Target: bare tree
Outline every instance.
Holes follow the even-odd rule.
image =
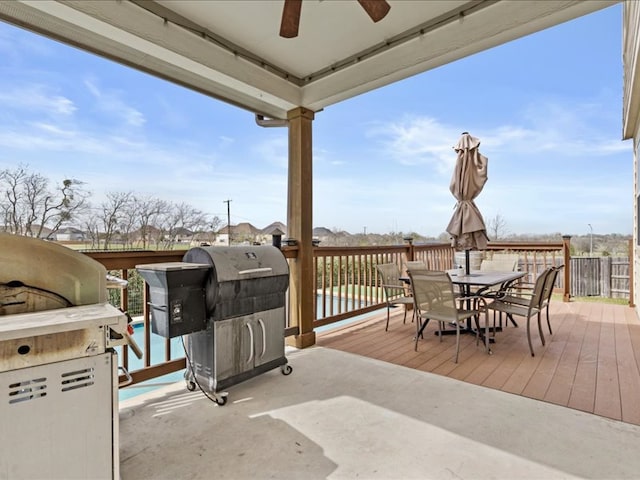
[[[111,192],[107,194],[107,200],[101,204],[98,215],[103,227],[103,248],[106,250],[112,242],[116,233],[122,222],[124,215],[133,196],[132,192]]]
[[[159,240],[156,236],[152,235],[152,231],[157,231],[162,217],[167,214],[169,210],[169,206],[167,202],[155,197],[137,197],[133,200],[137,204],[136,215],[137,225],[139,229],[139,237],[142,242],[142,248],[146,249],[152,239],[155,239],[156,245]]]
[[[168,213],[163,216],[162,228],[163,236],[163,244],[165,248],[172,248],[176,242],[178,236],[186,231],[192,232],[202,228],[207,225],[206,215],[199,210],[185,203],[171,204]]]
[[[217,233],[221,226],[223,222],[221,218],[217,216],[215,216],[210,220],[209,227],[215,238],[215,234]]]
[[[118,228],[118,232],[125,248],[130,248],[133,244],[133,235],[138,223],[138,216],[139,206],[133,194],[130,195],[129,201],[125,202],[122,207],[121,214],[119,217]]]
[[[91,214],[85,216],[84,220],[83,225],[85,232],[88,236],[91,241],[91,248],[98,248],[100,244],[100,219],[95,215]]]
[[[50,180],[40,174],[29,172],[27,166],[21,166],[13,170],[7,169],[0,171],[0,213],[5,229],[11,233],[36,237],[41,237],[45,226],[55,232],[63,223],[73,221],[86,207],[86,201],[89,194],[83,188],[83,182],[73,179],[64,179],[58,186],[50,187]]]
[[[0,171],[0,182],[2,182],[3,197],[3,222],[5,230],[11,233],[23,235],[24,233],[22,226],[23,222],[20,205],[22,194],[22,184],[27,173],[23,166],[15,170],[7,170]]]
[[[497,241],[504,237],[508,235],[507,223],[503,216],[499,212],[493,218],[489,220],[488,225],[488,233],[493,241]]]

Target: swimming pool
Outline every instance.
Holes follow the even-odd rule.
[[[119,389],[119,398],[121,401],[150,391],[165,385],[180,381],[184,375],[184,370],[181,370],[137,384]],[[155,334],[151,333],[150,337],[151,349],[151,364],[163,361],[165,348],[165,338]],[[171,338],[171,359],[176,359],[184,356],[184,350],[182,344],[181,337]],[[143,361],[139,359],[131,353],[129,355],[129,370],[134,371],[143,368]],[[134,330],[133,339],[140,345],[144,343],[143,334],[143,325],[139,324],[134,326]],[[117,348],[118,355],[121,356],[121,349]]]

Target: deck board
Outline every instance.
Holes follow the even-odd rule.
[[[615,332],[616,344],[616,351],[620,389],[621,411],[622,419],[631,423],[640,423],[640,404],[637,400],[640,396],[640,373],[637,367],[630,332],[631,325],[627,325],[625,316],[625,312],[616,312]]]
[[[562,325],[565,332],[568,332],[565,341],[564,349],[558,363],[558,365],[543,400],[551,403],[555,403],[561,405],[567,405],[571,394],[571,389],[576,373],[582,340],[586,326],[586,322],[576,322],[575,315],[564,313]],[[552,328],[557,328],[554,324]]]
[[[418,352],[414,351],[415,325],[409,319],[403,325],[401,308],[392,312],[389,331],[384,330],[386,312],[358,323],[318,333],[317,340],[318,345],[345,351],[483,386],[587,412],[640,426],[640,338],[640,323],[634,309],[626,306],[587,302],[557,302],[551,304],[550,319],[554,334],[550,336],[543,314],[542,325],[547,345],[542,346],[534,317],[531,326],[535,358],[530,355],[526,337],[526,321],[519,319],[519,328],[509,325],[496,335],[496,343],[491,346],[492,354],[488,356],[481,342],[477,347],[474,335],[461,335],[459,363],[454,363],[455,335],[446,335],[441,343],[435,332],[438,326],[430,323],[418,343]]]

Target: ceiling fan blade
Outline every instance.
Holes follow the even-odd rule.
[[[381,20],[386,16],[389,11],[391,7],[386,0],[358,0],[359,3],[366,12],[375,23]]]
[[[295,38],[298,34],[299,24],[302,4],[302,0],[284,0],[280,31],[280,36],[286,38]]]

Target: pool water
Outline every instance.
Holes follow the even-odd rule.
[[[184,378],[184,369],[134,385],[119,389],[119,397],[120,401],[148,392],[165,385],[177,382]],[[150,338],[151,350],[151,364],[158,363],[164,360],[165,342],[165,338],[151,332]],[[171,359],[180,358],[184,356],[184,351],[181,338],[179,337],[171,339]],[[130,350],[129,355],[129,370],[134,371],[143,368],[143,361],[139,359]],[[143,345],[143,325],[135,325],[133,337],[140,347]],[[121,357],[121,349],[117,348],[118,354]]]

